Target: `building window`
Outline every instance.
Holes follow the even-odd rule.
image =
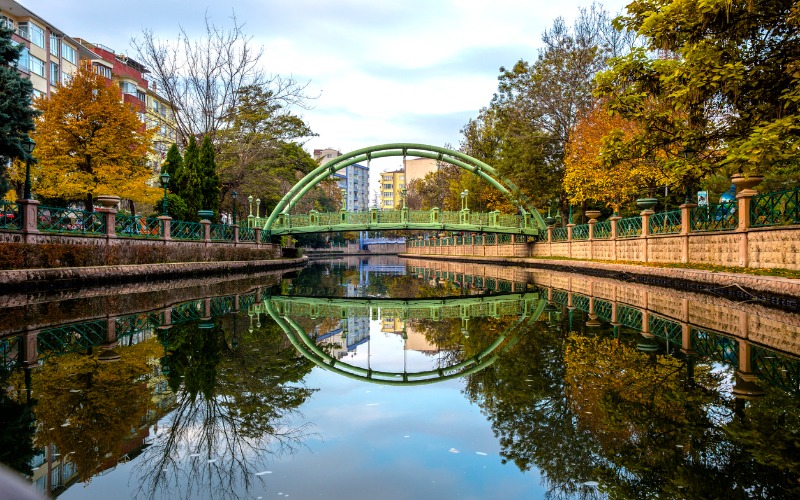
[[[51,62],[50,67],[49,80],[51,85],[55,86],[59,84],[59,79],[60,73],[58,64]]]
[[[77,64],[76,52],[74,48],[66,44],[62,43],[62,58],[74,64]]]
[[[29,49],[25,46],[21,44],[15,44],[16,45],[22,45],[22,49],[16,63],[17,68],[26,72],[30,72],[30,62]]]
[[[146,95],[144,92],[137,90],[136,93],[137,98],[142,101],[146,101]]]
[[[35,88],[33,88],[32,91],[32,95],[35,99],[36,98],[44,96],[44,93],[39,90]]]
[[[110,79],[112,78],[112,73],[111,69],[103,65],[99,64],[95,64],[94,66],[95,70],[96,73],[105,78]]]
[[[4,15],[0,15],[0,26],[6,27],[7,29],[14,30],[14,21]]]
[[[49,39],[50,47],[50,54],[56,57],[58,57],[59,53],[59,40],[55,35],[51,34]]]
[[[124,94],[136,95],[136,88],[134,84],[130,82],[124,81],[120,81],[119,85],[122,90]]]
[[[44,30],[40,27],[35,24],[27,22],[20,22],[19,25],[20,35],[21,35],[27,38],[33,43],[41,48],[45,48],[45,37]]]
[[[70,74],[66,72],[62,72],[62,77],[61,82],[62,84],[66,84],[70,82],[71,78],[71,74]]]
[[[44,77],[44,62],[36,57],[31,55],[30,57],[29,66],[31,72],[40,76]]]
[[[389,206],[389,207],[393,205],[393,204],[391,200],[384,200],[384,206]]]

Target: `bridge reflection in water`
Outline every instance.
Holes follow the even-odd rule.
[[[325,299],[314,297],[273,297],[253,306],[253,311],[258,314],[266,312],[285,332],[296,349],[318,366],[347,377],[388,385],[421,385],[464,376],[478,371],[492,364],[499,354],[512,347],[520,326],[539,318],[546,304],[537,293],[473,297],[462,297],[443,299],[414,300],[347,298]],[[512,325],[507,327],[484,349],[464,360],[451,366],[416,372],[391,372],[356,366],[341,361],[321,348],[316,342],[293,317],[299,316],[313,319],[326,317],[339,318],[358,316],[380,319],[381,315],[392,318],[397,318],[404,323],[409,320],[421,319],[438,321],[444,319],[460,319],[462,323],[462,334],[467,336],[467,326],[470,319],[488,317],[497,318],[503,316],[516,318]]]

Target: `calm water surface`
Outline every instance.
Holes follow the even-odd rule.
[[[23,473],[43,494],[65,498],[613,498],[797,498],[800,494],[800,318],[797,314],[705,295],[563,273],[376,256],[316,262],[294,273],[133,288],[3,298],[0,346],[4,357],[0,462]]]

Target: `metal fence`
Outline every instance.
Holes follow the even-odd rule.
[[[796,189],[758,195],[754,196],[751,201],[750,212],[750,225],[753,227],[758,227],[778,225],[800,224],[800,187]]]
[[[681,232],[682,224],[682,219],[681,210],[676,210],[674,211],[664,212],[655,214],[650,217],[649,226],[649,233],[654,235],[657,234],[676,234]]]

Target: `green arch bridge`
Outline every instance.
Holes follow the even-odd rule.
[[[248,217],[249,227],[258,227],[271,236],[309,233],[377,230],[440,230],[514,234],[537,236],[546,230],[546,225],[540,214],[524,197],[512,182],[499,174],[493,167],[464,153],[440,147],[413,143],[394,143],[363,148],[335,158],[312,171],[300,180],[279,202],[267,218]],[[403,156],[407,155],[433,159],[448,163],[473,173],[505,195],[518,206],[518,214],[504,214],[497,211],[482,213],[471,212],[465,205],[460,211],[442,211],[437,208],[425,211],[408,210],[405,206],[398,210],[382,210],[372,209],[367,212],[348,212],[345,207],[337,213],[321,213],[313,210],[307,214],[290,214],[292,209],[309,190],[338,171],[356,163],[369,162],[376,158]]]

